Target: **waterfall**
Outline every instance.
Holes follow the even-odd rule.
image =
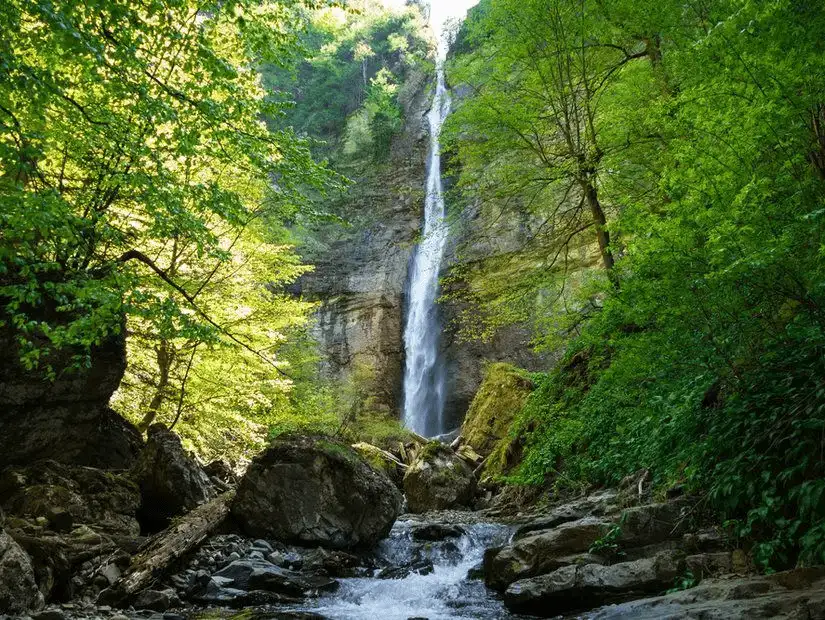
[[[446,44],[439,46],[435,97],[427,117],[430,129],[430,144],[422,238],[414,254],[409,281],[407,318],[404,335],[406,358],[404,382],[404,422],[407,427],[420,434],[429,437],[444,433],[445,372],[444,361],[440,351],[441,327],[436,305],[439,287],[438,278],[447,239],[447,228],[444,221],[445,209],[441,178],[440,145],[441,128],[450,110],[450,97],[445,85],[444,64]]]

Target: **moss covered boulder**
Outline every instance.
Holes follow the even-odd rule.
[[[397,459],[393,454],[374,445],[364,442],[359,442],[352,445],[352,448],[356,450],[372,467],[386,474],[392,481],[398,485],[402,482],[404,472],[408,467]]]
[[[424,446],[405,474],[403,484],[410,512],[416,513],[460,507],[468,507],[474,499],[476,488],[476,481],[471,467],[460,458],[448,447],[434,440]]]
[[[524,371],[505,363],[495,363],[488,366],[483,381],[470,406],[461,429],[462,442],[470,445],[480,456],[488,457],[496,448],[498,443],[507,437],[509,428],[515,416],[521,409],[535,387],[533,383]]]
[[[388,534],[402,507],[402,495],[387,475],[373,467],[351,447],[326,437],[286,436],[274,440],[268,449],[255,459],[240,483],[231,510],[232,516],[245,534],[264,538],[272,538],[285,542],[334,548],[349,548],[374,544]]]

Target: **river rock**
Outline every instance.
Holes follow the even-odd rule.
[[[802,568],[766,576],[709,579],[690,589],[660,596],[607,606],[588,615],[591,620],[658,620],[662,618],[716,620],[795,620],[825,618],[825,566],[812,568]]]
[[[231,580],[226,582],[226,586],[239,590],[250,591],[258,590],[299,597],[315,595],[320,592],[333,590],[338,587],[337,582],[326,577],[305,575],[279,567],[265,561],[246,559],[233,562],[214,574],[212,578],[221,578]]]
[[[42,608],[44,603],[43,597],[37,586],[33,569],[30,559],[20,546],[4,531],[0,529],[0,614],[23,615],[28,611]]]
[[[385,474],[376,470],[349,446],[328,438],[291,436],[277,439],[253,461],[239,485],[236,498],[232,505],[232,515],[246,534],[300,544],[315,544],[338,549],[371,545],[387,535],[401,510],[402,498],[398,490]]]
[[[675,578],[684,571],[684,562],[678,553],[667,551],[650,558],[644,558],[631,562],[623,562],[607,566],[596,564],[577,565],[573,564],[560,568],[550,573],[517,581],[511,584],[504,593],[505,605],[513,611],[551,617],[582,609],[590,609],[606,602],[632,598],[644,593],[662,591],[673,585]]]
[[[364,442],[358,442],[351,446],[374,468],[385,473],[396,484],[400,485],[403,479],[404,471],[408,468],[405,464],[400,462],[394,455],[389,452],[371,444]]]
[[[405,474],[403,482],[404,490],[407,497],[409,511],[413,513],[421,513],[433,510],[443,510],[472,504],[476,489],[476,482],[472,469],[449,448],[438,442],[429,442],[420,452]]]
[[[162,529],[168,522],[170,518],[189,511],[213,498],[217,495],[208,477],[197,463],[185,453],[179,437],[159,423],[148,428],[148,440],[132,471],[132,475],[140,487],[141,499],[140,517],[145,527],[151,531]]]
[[[574,561],[571,557],[579,553],[578,561],[584,560],[594,564],[598,558],[587,553],[594,543],[602,537],[610,528],[610,524],[597,517],[586,517],[575,521],[564,523],[550,530],[534,532],[517,540],[498,551],[485,554],[485,583],[491,588],[502,591],[510,584],[518,580],[554,571]]]

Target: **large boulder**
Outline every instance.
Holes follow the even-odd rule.
[[[151,530],[159,530],[166,526],[170,518],[187,512],[217,496],[210,480],[199,464],[187,455],[182,446],[180,438],[161,424],[155,424],[148,429],[146,445],[132,471],[132,475],[140,487],[141,497],[140,519],[145,528]]]
[[[476,489],[476,481],[471,467],[454,453],[449,447],[434,441],[424,446],[405,474],[403,484],[410,512],[421,513],[433,510],[441,510],[471,505]]]
[[[604,603],[637,597],[645,593],[653,593],[665,590],[673,585],[674,581],[684,570],[684,561],[676,552],[664,551],[655,556],[606,566],[598,564],[568,565],[547,574],[516,581],[509,586],[504,594],[505,605],[513,611],[548,616],[555,616],[582,609],[590,609]]]
[[[770,575],[745,578],[731,577],[707,580],[693,588],[664,595],[605,607],[587,616],[595,620],[658,620],[662,618],[683,619],[701,618],[705,620],[793,620],[825,618],[825,567],[802,568]]]
[[[230,511],[245,534],[253,536],[268,537],[299,544],[316,544],[333,548],[348,548],[373,544],[387,535],[402,508],[402,497],[388,477],[372,467],[351,447],[328,438],[291,436],[277,439],[253,461],[239,486]]]
[[[143,442],[137,429],[108,407],[109,400],[119,384],[126,366],[125,345],[123,336],[113,336],[101,344],[92,348],[89,368],[72,369],[72,357],[78,351],[64,350],[40,361],[49,364],[57,371],[54,380],[48,379],[42,369],[28,370],[19,364],[19,350],[14,333],[7,327],[0,327],[0,349],[5,353],[0,358],[0,467],[11,464],[27,464],[40,459],[50,459],[65,463],[113,469],[129,469]]]
[[[486,584],[491,588],[502,591],[515,581],[551,572],[574,562],[585,561],[593,564],[596,556],[590,557],[589,549],[609,531],[610,524],[597,517],[586,517],[581,519],[561,524],[551,529],[529,533],[497,551],[492,551],[485,555],[484,570]]]
[[[514,417],[521,409],[535,386],[525,372],[505,363],[494,363],[487,367],[484,378],[472,402],[462,425],[460,433],[462,440],[468,444],[483,457],[489,456],[494,450],[499,442],[507,438],[510,426]]]
[[[44,602],[43,597],[37,586],[32,565],[28,556],[18,544],[4,531],[0,529],[0,614],[6,614],[18,616],[24,615],[25,612],[42,608]]]

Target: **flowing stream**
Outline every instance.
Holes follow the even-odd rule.
[[[380,562],[391,566],[420,565],[421,561],[432,561],[432,570],[425,575],[414,571],[402,578],[390,579],[362,578],[342,579],[340,589],[318,600],[311,611],[336,620],[407,620],[414,617],[432,620],[465,619],[484,620],[511,618],[501,602],[479,579],[468,579],[468,571],[480,565],[485,548],[505,543],[509,535],[509,528],[498,524],[482,523],[461,526],[464,532],[460,537],[434,542],[414,542],[411,532],[414,522],[401,520],[394,527],[389,537],[380,544],[377,555]]]
[[[435,97],[428,115],[430,130],[430,144],[422,238],[415,252],[409,280],[407,318],[404,335],[406,358],[404,382],[404,424],[419,434],[430,437],[444,433],[445,373],[444,359],[440,351],[441,327],[436,305],[439,287],[438,278],[447,239],[447,228],[444,221],[445,211],[441,174],[440,137],[442,126],[450,110],[450,97],[445,84],[444,61],[446,54],[446,42],[439,46]]]

